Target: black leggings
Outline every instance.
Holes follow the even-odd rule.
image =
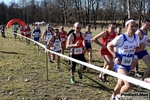
[[[85,62],[86,62],[86,60],[84,56],[84,54],[81,54],[77,55],[71,55],[72,58]],[[76,62],[71,61],[71,65],[72,69],[71,67],[72,72],[74,72],[76,68]],[[81,65],[83,70],[87,69],[86,68],[86,66],[82,65]]]

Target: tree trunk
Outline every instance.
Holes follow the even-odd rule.
[[[128,10],[127,8],[128,12],[128,19],[131,18],[131,5],[130,7],[131,3],[130,0],[127,0],[127,6]]]

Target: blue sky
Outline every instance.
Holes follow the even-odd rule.
[[[9,4],[10,2],[14,2],[18,0],[0,0],[1,3],[3,1],[5,4]]]

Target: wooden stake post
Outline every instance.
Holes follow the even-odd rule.
[[[47,49],[45,49],[46,53],[46,71],[47,81],[48,79],[48,60]]]

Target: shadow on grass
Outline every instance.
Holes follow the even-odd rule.
[[[94,52],[98,52],[100,50],[94,49],[91,50]]]
[[[1,53],[10,54],[17,54],[26,55],[22,53],[12,52],[0,51]]]
[[[136,85],[133,85],[133,89],[132,87],[133,91],[138,92],[147,92],[147,89],[140,87]]]
[[[83,76],[87,78],[97,84],[98,85],[94,85],[86,83],[80,83],[94,88],[100,88],[98,89],[104,90],[110,93],[113,93],[110,91],[113,91],[113,89],[111,89],[103,85],[98,82],[100,80],[97,81],[93,79],[92,78],[87,76],[88,75],[83,74]],[[104,82],[103,84],[105,84]]]
[[[100,72],[98,71],[96,71],[90,68],[88,68],[84,71],[83,72],[83,73],[87,73],[99,75]]]
[[[104,63],[104,61],[96,60],[92,60],[92,63],[96,62],[99,63]],[[86,60],[87,64],[89,60]]]

